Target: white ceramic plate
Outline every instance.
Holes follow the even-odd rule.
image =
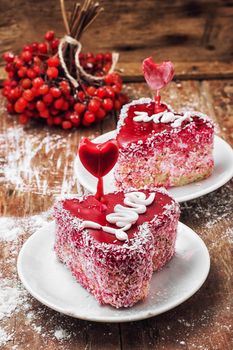
[[[214,141],[214,157],[215,165],[214,170],[211,176],[204,180],[186,185],[169,189],[169,191],[178,202],[182,202],[194,199],[204,195],[213,191],[220,187],[230,180],[233,175],[233,151],[230,145],[218,136],[215,136]],[[78,181],[82,185],[92,193],[96,193],[97,179],[93,176],[85,169],[77,156],[75,160],[74,167],[75,174]],[[105,193],[111,192],[115,190],[114,178],[113,174],[114,168],[108,175],[104,177],[104,187]],[[93,142],[104,142],[115,137],[115,131],[111,131],[96,138]]]
[[[55,222],[48,224],[31,236],[23,246],[20,252],[17,265],[19,277],[29,293],[42,303],[55,310],[74,317],[82,319],[103,322],[123,322],[143,319],[157,315],[169,310],[180,304],[193,295],[201,286],[204,282],[208,274],[210,265],[210,260],[208,251],[205,245],[199,236],[186,225],[179,223],[178,235],[176,245],[176,254],[163,270],[153,275],[149,294],[145,301],[137,303],[133,308],[118,309],[108,306],[100,306],[93,296],[90,294],[76,282],[67,268],[57,260],[53,249],[54,241]]]

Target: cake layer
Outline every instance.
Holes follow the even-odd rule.
[[[124,194],[120,192],[107,195],[107,203],[103,214],[103,207],[96,206],[94,196],[78,197],[60,201],[55,205],[56,233],[55,250],[58,257],[68,268],[79,282],[96,297],[101,304],[109,304],[115,307],[129,307],[147,295],[153,271],[161,268],[173,257],[179,213],[179,206],[170,196],[163,191],[157,190],[155,194],[155,198],[145,214],[140,214],[138,220],[127,232],[129,239],[123,242],[118,240],[113,235],[100,230],[84,228],[82,224],[87,219],[107,225],[106,215],[113,210],[114,204],[121,204]],[[149,194],[148,190],[143,192]]]
[[[148,188],[152,189],[156,186],[163,186],[168,187],[185,185],[186,184],[206,178],[211,175],[214,166],[212,154],[212,145],[207,145],[203,148],[201,144],[197,147],[189,147],[188,149],[178,150],[180,149],[174,150],[166,148],[162,154],[159,150],[155,150],[153,155],[149,158],[145,157],[138,157],[136,162],[133,154],[129,154],[127,158],[121,154],[115,169],[116,186],[121,189],[133,187],[140,188]]]
[[[148,188],[152,189],[156,186],[162,186],[169,187],[182,185],[208,177],[212,172],[214,163],[213,160],[213,136],[214,128],[213,124],[208,117],[203,114],[196,112],[188,112],[184,114],[179,114],[171,112],[171,108],[167,105],[167,110],[159,115],[153,115],[154,103],[151,99],[140,99],[123,107],[118,124],[117,133],[117,139],[119,147],[119,156],[115,171],[116,184],[119,189],[124,189],[129,187],[138,188]]]

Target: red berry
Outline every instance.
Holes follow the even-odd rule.
[[[73,125],[77,127],[78,126],[79,126],[81,120],[80,119],[79,115],[76,113],[72,113],[69,117],[69,118]]]
[[[63,98],[61,98],[57,99],[54,103],[54,107],[59,110],[61,110],[63,107],[63,105],[65,101]]]
[[[83,113],[86,108],[84,104],[80,103],[76,103],[74,106],[74,110],[80,115],[82,113]]]
[[[25,123],[26,125],[29,119],[27,115],[23,114],[22,113],[19,117],[19,120],[20,124],[24,125]]]
[[[94,113],[87,111],[86,111],[83,118],[83,125],[87,126],[91,124],[95,121],[95,117]]]
[[[39,100],[39,101],[36,102],[36,106],[37,110],[41,112],[42,111],[46,109],[46,106],[44,102]]]
[[[101,87],[97,89],[96,94],[99,98],[103,98],[106,97],[106,92],[105,88]]]
[[[15,109],[14,111],[14,105],[12,103],[8,102],[6,107],[9,114],[10,113],[14,113]]]
[[[62,108],[63,111],[67,111],[69,108],[69,103],[66,101],[64,101]]]
[[[27,68],[25,67],[21,67],[18,71],[17,73],[20,78],[22,78],[26,76],[27,72]]]
[[[103,107],[106,111],[108,111],[112,110],[113,106],[113,101],[109,98],[105,98],[102,103]]]
[[[37,51],[38,49],[38,43],[37,42],[33,42],[31,45],[33,51]]]
[[[12,70],[11,72],[8,72],[8,77],[9,79],[13,79],[13,78],[15,74]]]
[[[55,87],[51,87],[50,90],[50,92],[54,98],[57,98],[61,96],[61,92],[59,88]]]
[[[103,120],[104,119],[106,115],[106,111],[102,108],[99,108],[99,109],[95,114],[98,120]]]
[[[66,95],[70,94],[70,86],[68,82],[64,80],[65,81],[61,81],[59,85],[62,92]]]
[[[95,99],[91,99],[88,105],[88,110],[95,113],[99,109],[101,104],[99,100]]]
[[[49,117],[49,113],[48,109],[44,109],[40,111],[39,112],[41,117],[46,119],[47,118]]]
[[[58,115],[60,112],[60,111],[54,108],[50,108],[50,113],[54,116]]]
[[[33,79],[32,83],[34,87],[38,89],[39,88],[44,84],[44,80],[40,77],[36,77],[38,78]]]
[[[32,110],[36,109],[36,104],[33,102],[29,102],[27,106],[27,109],[31,111],[34,111]]]
[[[38,56],[34,56],[33,59],[35,65],[40,65],[41,64],[41,60]],[[38,45],[38,44],[37,43],[37,45]]]
[[[88,95],[93,96],[95,95],[96,89],[94,86],[88,86],[86,90],[88,94]]]
[[[114,83],[114,76],[112,74],[108,74],[105,78],[104,80],[106,84],[110,85]]]
[[[112,86],[112,90],[117,94],[119,94],[122,88],[122,85],[118,83],[113,85]]]
[[[51,67],[49,68],[48,68],[46,72],[48,77],[50,78],[48,79],[53,79],[57,78],[58,74],[58,69],[55,67]]]
[[[37,88],[33,86],[31,89],[31,90],[34,95],[35,96],[39,96],[40,95],[39,90],[38,88],[37,90]]]
[[[34,117],[34,113],[30,110],[26,109],[24,112],[25,115],[26,113],[26,116],[31,117],[29,118]]]
[[[105,53],[104,57],[106,61],[107,61],[111,62],[112,60],[112,54],[110,53]]]
[[[55,51],[55,49],[56,51],[58,47],[60,42],[59,39],[55,39],[51,42],[50,46],[51,44],[51,49]]]
[[[46,119],[47,125],[52,126],[54,124],[53,119],[52,117],[49,117]]]
[[[26,51],[32,52],[33,50],[31,46],[29,45],[25,45],[23,48],[23,52]]]
[[[24,91],[23,94],[24,99],[28,101],[32,101],[34,97],[34,95],[32,91],[33,90],[28,89]]]
[[[23,51],[21,55],[21,59],[22,58],[24,62],[30,62],[32,59],[32,53],[29,51]]]
[[[39,43],[38,46],[38,50],[40,54],[47,54],[48,50],[47,48],[47,44],[45,43]]]
[[[5,71],[9,73],[13,71],[14,71],[14,67],[12,63],[7,63],[5,67]]]
[[[71,122],[66,120],[67,121],[63,121],[62,124],[62,128],[64,129],[68,129],[72,128],[72,123]]]
[[[77,95],[80,101],[83,102],[85,99],[85,93],[83,91],[79,91]]]
[[[11,89],[9,95],[10,96],[14,99],[16,100],[17,99],[22,95],[22,92],[20,88],[18,87],[14,87],[16,88]]]
[[[53,101],[53,97],[51,93],[47,93],[47,94],[43,96],[43,101],[48,105],[52,103]]]
[[[40,86],[38,90],[38,91],[40,95],[44,95],[48,93],[49,91],[49,86],[46,84],[44,84]]]
[[[32,83],[32,81],[30,79],[26,78],[22,80],[21,81],[21,86],[25,89],[27,89],[31,87]]]
[[[46,33],[44,37],[46,39],[44,40],[51,41],[53,40],[55,35],[54,31],[49,31],[47,32]]]
[[[111,98],[114,98],[115,96],[115,94],[111,86],[106,86],[106,90],[105,88],[106,92],[106,95]]]
[[[61,125],[62,121],[62,118],[60,117],[54,117],[53,122],[54,120],[54,125]]]
[[[40,75],[42,71],[39,65],[35,65],[34,67],[33,65],[33,69],[36,74],[36,75]]]
[[[98,62],[103,60],[104,56],[102,53],[98,53],[95,58],[96,61]]]
[[[47,65],[50,67],[56,67],[60,65],[60,61],[58,57],[56,56],[52,56],[54,57],[50,57],[47,61]]]
[[[27,105],[27,101],[22,97],[20,97],[16,102],[14,106],[16,112],[18,113],[22,113],[26,107]]]
[[[116,101],[115,99],[114,106],[115,111],[116,110],[120,110],[122,105],[120,101],[117,99]]]
[[[34,79],[35,78],[37,74],[35,72],[32,68],[29,68],[27,71],[27,75],[30,79]]]
[[[24,64],[22,60],[17,56],[16,56],[14,60],[14,63],[17,68],[21,68],[23,65]]]
[[[10,63],[14,61],[14,57],[15,57],[13,53],[9,52],[7,52],[3,54],[3,58],[6,62]]]

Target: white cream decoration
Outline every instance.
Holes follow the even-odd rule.
[[[106,226],[103,226],[95,222],[91,221],[83,221],[82,225],[84,229],[85,228],[101,229],[104,231],[115,235],[117,239],[122,240],[127,240],[128,236],[125,231],[129,230],[134,223],[138,220],[139,214],[142,214],[146,212],[146,207],[153,202],[155,197],[155,193],[151,193],[146,199],[146,195],[142,192],[131,192],[131,193],[125,193],[124,204],[128,206],[128,207],[118,204],[114,208],[114,212],[107,215],[106,219],[109,223],[114,224],[120,228],[114,228]]]
[[[139,122],[148,122],[153,120],[156,124],[157,123],[159,122],[159,118],[165,113],[163,112],[162,112],[149,116],[147,112],[141,111],[135,111],[136,118],[135,116],[133,119],[134,121]]]
[[[160,122],[165,123],[173,122],[176,118],[177,117],[173,114],[175,113],[169,112],[165,112],[164,114],[163,112],[162,118],[161,116]]]
[[[137,122],[149,122],[153,120],[154,123],[171,123],[171,127],[175,128],[180,127],[183,121],[187,119],[191,121],[192,121],[192,118],[189,112],[184,114],[184,116],[178,115],[176,115],[172,112],[166,111],[155,114],[149,116],[147,112],[143,111],[135,111],[135,117],[133,117],[133,120]]]

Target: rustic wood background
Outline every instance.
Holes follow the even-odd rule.
[[[233,0],[180,0],[170,1],[148,0],[144,1],[134,0],[100,0],[105,10],[82,37],[83,50],[97,52],[114,50],[120,53],[120,59],[119,68],[123,68],[126,80],[132,80],[132,75],[141,80],[140,62],[147,56],[152,56],[158,61],[171,59],[176,62],[176,74],[179,79],[196,78],[200,79],[204,77],[209,78],[224,77],[233,78],[233,68],[232,64],[233,50]],[[64,36],[64,29],[58,0],[42,0],[38,1],[28,0],[0,0],[0,54],[9,50],[17,52],[27,43],[43,40],[44,33],[48,30],[54,29],[59,37]],[[67,10],[72,8],[74,0],[65,0]],[[4,70],[0,69],[0,77],[4,75]]]
[[[151,55],[159,61],[172,58],[177,68],[177,79],[163,93],[163,98],[176,109],[191,108],[209,114],[217,124],[221,136],[233,146],[233,69],[232,65],[233,47],[233,1],[183,1],[179,0],[167,1],[127,1],[102,1],[106,10],[83,37],[84,50],[103,51],[117,49],[121,54],[120,68],[124,68],[125,89],[132,98],[150,95],[146,85],[141,81],[140,62],[145,56]],[[190,299],[176,308],[162,315],[143,321],[120,324],[101,324],[74,319],[62,315],[42,305],[25,293],[27,308],[22,305],[8,318],[3,318],[0,325],[12,335],[10,340],[1,347],[2,350],[23,350],[27,349],[70,350],[78,349],[89,350],[109,349],[140,350],[144,349],[173,350],[183,349],[194,350],[229,350],[233,349],[232,324],[232,236],[233,182],[231,181],[220,189],[199,199],[182,204],[182,221],[196,231],[206,243],[211,256],[211,269],[207,280],[201,289]],[[80,137],[85,136],[95,137],[115,128],[116,120],[110,117],[101,124],[88,129],[66,132],[61,130],[19,125],[16,119],[5,112],[3,98],[0,98],[0,210],[3,217],[13,218],[22,229],[22,233],[16,241],[10,242],[0,241],[0,280],[7,278],[18,286],[18,279],[15,265],[18,253],[23,243],[29,235],[33,233],[33,225],[27,225],[31,216],[47,212],[52,205],[56,196],[61,193],[77,192],[73,171],[73,162]],[[58,1],[0,0],[0,52],[8,50],[16,51],[26,42],[40,40],[46,30],[55,28],[59,35],[63,35],[63,30]],[[70,336],[65,339],[56,339],[54,331],[61,326]],[[29,313],[34,314],[33,323],[29,317]]]

